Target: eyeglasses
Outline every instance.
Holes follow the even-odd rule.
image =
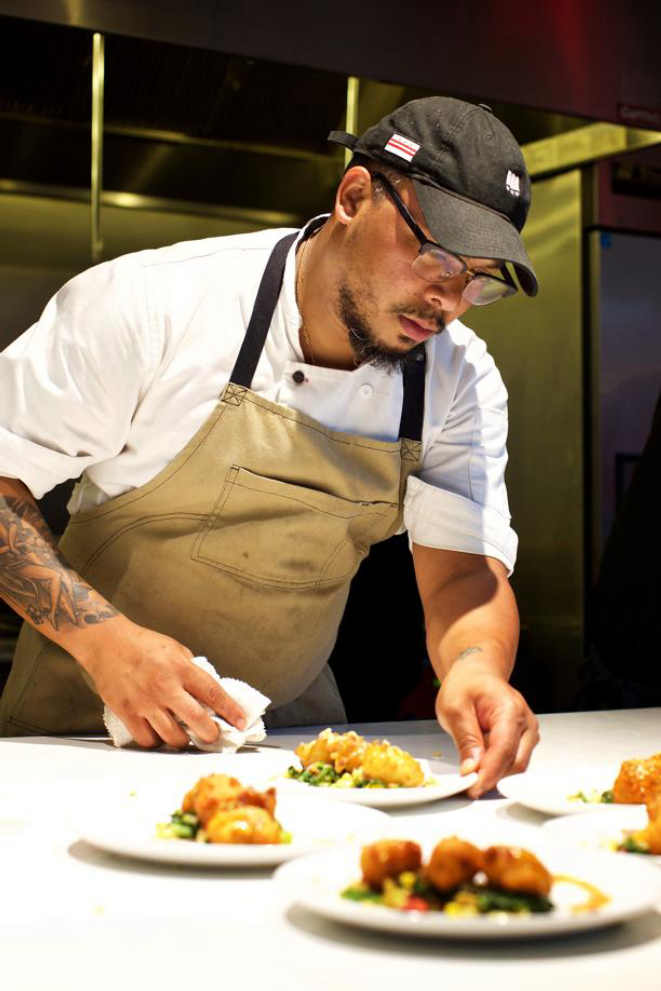
[[[498,270],[503,273],[501,277],[482,272],[473,272],[459,256],[448,251],[435,242],[428,239],[416,222],[389,180],[381,172],[373,172],[372,177],[380,182],[393,201],[404,220],[420,243],[418,254],[412,263],[412,269],[420,277],[429,282],[444,282],[463,274],[468,277],[462,292],[462,298],[473,305],[481,306],[489,304],[518,292],[517,287],[505,267]]]

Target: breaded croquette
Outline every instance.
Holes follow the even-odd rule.
[[[372,888],[381,889],[385,878],[398,876],[402,871],[417,871],[421,864],[422,855],[420,846],[413,841],[393,839],[385,839],[363,847],[360,862],[364,882]]]
[[[438,890],[442,892],[450,891],[462,884],[470,881],[479,871],[483,870],[483,855],[482,851],[469,842],[453,836],[442,840],[435,846],[425,870],[425,875],[429,882]]]
[[[330,727],[320,733],[317,738],[309,743],[301,743],[295,751],[305,769],[316,762],[331,764],[338,773],[354,770],[361,765],[366,745],[364,738],[352,731],[342,734],[335,733]]]
[[[613,799],[615,803],[636,804],[642,804],[661,787],[661,753],[645,758],[638,758],[624,761],[621,767],[613,787]]]
[[[364,778],[381,780],[388,784],[395,784],[406,787],[414,787],[424,784],[424,773],[419,763],[408,753],[384,740],[368,744],[365,750],[362,763]]]
[[[485,850],[483,856],[483,870],[488,880],[489,884],[506,891],[519,892],[545,897],[549,894],[553,881],[552,876],[534,854],[522,848],[505,846],[493,846]]]
[[[250,805],[245,805],[241,807],[217,811],[206,824],[205,831],[208,840],[213,843],[232,844],[276,844],[281,842],[282,834],[281,826],[269,813],[266,809]]]
[[[200,779],[186,795],[182,804],[182,812],[187,813],[192,812],[196,814],[204,827],[216,812],[246,806],[252,806],[263,808],[272,816],[275,810],[276,796],[275,789],[271,788],[263,793],[243,785],[235,778],[222,774],[212,774]]]

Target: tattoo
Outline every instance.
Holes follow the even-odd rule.
[[[455,659],[457,661],[463,659],[468,656],[474,653],[482,652],[481,648],[477,646],[470,646],[459,653]]]
[[[13,606],[26,615],[35,627],[48,624],[56,631],[67,625],[79,627],[99,623],[118,615],[118,611],[75,573],[57,548],[54,539],[34,502],[27,498],[0,495],[0,594]]]

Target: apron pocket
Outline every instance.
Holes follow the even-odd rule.
[[[236,466],[231,466],[218,503],[196,538],[191,555],[192,559],[265,585],[296,588],[330,585],[346,581],[354,575],[371,544],[383,539],[397,528],[399,512],[397,504],[385,502],[355,502],[317,490],[261,476]]]

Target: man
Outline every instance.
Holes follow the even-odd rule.
[[[516,549],[504,491],[506,392],[484,345],[457,319],[473,304],[484,305],[517,291],[507,261],[528,295],[537,293],[535,274],[519,237],[530,202],[530,181],[514,137],[485,107],[433,97],[398,108],[358,139],[338,131],[329,137],[353,148],[356,157],[339,184],[332,214],[290,234],[274,231],[188,243],[122,257],[82,273],[55,296],[36,325],[5,351],[0,382],[0,580],[6,600],[26,619],[0,709],[0,726],[5,734],[100,731],[101,699],[117,713],[140,745],[186,745],[180,719],[206,741],[217,733],[201,702],[240,726],[240,709],[189,659],[207,655],[222,674],[245,678],[272,698],[271,726],[343,722],[344,708],[327,664],[352,578],[371,545],[407,527],[426,621],[428,650],[441,682],[437,718],[456,740],[463,771],[479,769],[474,796],[490,788],[506,773],[524,769],[537,739],[537,723],[522,697],[508,683],[518,640],[518,615],[508,580]],[[82,474],[69,506],[72,519],[57,549],[33,501],[56,483]]]

